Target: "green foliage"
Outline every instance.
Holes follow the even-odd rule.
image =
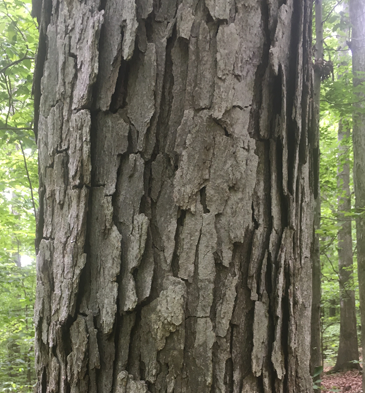
[[[35,53],[37,48],[38,34],[36,23],[30,16],[31,0],[0,0],[0,179],[0,350],[0,392],[30,392],[35,381],[34,368],[34,344],[33,309],[35,289],[35,259],[34,255],[35,213],[37,205],[37,196],[34,190],[38,188],[37,165],[37,152],[33,130],[33,101],[31,95]],[[30,265],[20,266],[26,259]]]
[[[31,4],[29,1],[11,0],[0,0],[0,48],[1,52],[0,63],[0,131],[1,141],[7,140],[12,143],[21,137],[24,148],[34,148],[34,139],[32,131],[33,115],[33,105],[31,97],[32,83],[32,76],[34,65],[34,59],[37,46],[38,37],[38,33],[35,22],[30,15]]]
[[[11,259],[7,263],[2,260],[2,270],[0,276],[0,296],[1,300],[0,317],[0,391],[7,392],[29,392],[34,382],[34,353],[33,340],[34,336],[33,317],[33,309],[35,289],[35,271],[34,264],[26,267],[17,267]]]

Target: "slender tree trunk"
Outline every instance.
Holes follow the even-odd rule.
[[[365,217],[364,213],[365,205],[365,186],[364,182],[365,178],[365,117],[364,110],[365,106],[364,85],[365,79],[364,75],[365,71],[365,3],[360,0],[350,0],[349,4],[350,18],[352,26],[352,35],[351,44],[353,68],[354,80],[354,87],[359,101],[354,105],[353,124],[354,173],[355,204],[358,214],[356,218],[357,254],[358,272],[360,301],[361,315],[361,339],[363,352],[365,347],[365,240]],[[365,373],[363,373],[363,390],[365,390]]]
[[[338,189],[341,193],[338,203],[338,221],[340,225],[338,236],[339,286],[340,284],[340,334],[338,354],[336,364],[334,370],[344,370],[348,369],[359,368],[359,362],[357,334],[355,296],[353,278],[352,231],[351,218],[345,214],[350,212],[351,208],[350,176],[349,153],[348,141],[350,137],[350,129],[344,125],[342,120],[339,125],[338,136],[340,153],[338,159]]]
[[[311,392],[310,364],[313,219],[316,163],[313,157],[311,41],[311,1],[217,0],[155,0],[64,1],[51,3],[44,0],[40,16],[40,43],[35,82],[35,102],[40,102],[37,126],[40,168],[40,195],[37,299],[35,309],[36,336],[37,392],[116,392],[233,392],[238,393]]]
[[[315,166],[316,187],[314,195],[315,199],[314,226],[313,256],[312,279],[313,283],[312,292],[313,293],[312,304],[311,335],[311,375],[316,374],[322,365],[321,324],[321,270],[320,249],[319,236],[315,231],[320,228],[321,214],[320,184],[319,181],[319,161],[320,157],[319,150],[319,132],[320,110],[320,101],[321,75],[318,68],[315,68],[313,93],[314,99],[314,112],[313,119],[314,139],[313,143],[314,149],[313,153],[314,158],[317,162]],[[323,34],[322,11],[322,0],[315,0],[315,15],[316,41],[315,62],[320,63],[323,59]],[[320,375],[317,376],[316,381],[320,380]]]
[[[355,297],[353,277],[352,228],[351,218],[349,214],[351,210],[350,169],[349,140],[351,136],[349,127],[344,119],[340,119],[338,133],[339,146],[337,188],[340,193],[338,200],[338,223],[340,228],[338,234],[338,254],[340,298],[340,333],[338,354],[334,370],[338,371],[356,368],[359,368],[359,363],[357,335],[356,314]],[[346,47],[350,37],[350,33],[349,28],[341,30],[341,35],[342,47]],[[339,55],[342,64],[346,65],[348,61],[347,55],[343,53]],[[348,15],[349,10],[347,3],[344,6],[344,15]],[[338,77],[339,79],[343,76],[339,73]]]

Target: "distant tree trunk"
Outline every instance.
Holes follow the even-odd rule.
[[[350,18],[352,26],[352,35],[351,44],[354,80],[354,88],[357,89],[358,102],[354,105],[353,124],[354,173],[355,205],[357,212],[362,214],[356,216],[357,250],[358,275],[361,313],[361,335],[362,349],[364,354],[365,342],[365,240],[365,209],[365,133],[365,113],[364,115],[365,104],[364,85],[365,79],[364,75],[365,71],[365,3],[361,0],[350,0],[349,4]],[[365,390],[365,373],[363,373],[363,390]],[[361,89],[358,88],[361,84]]]
[[[314,109],[313,122],[314,136],[313,147],[314,145],[313,157],[317,162],[314,167],[316,171],[315,176],[316,180],[315,182],[316,188],[314,194],[315,200],[314,223],[313,259],[312,276],[313,285],[312,290],[312,308],[311,331],[311,374],[314,376],[322,365],[321,320],[321,270],[320,249],[319,236],[315,231],[320,228],[321,216],[321,203],[320,194],[319,171],[319,161],[320,157],[319,150],[319,136],[320,104],[321,74],[318,68],[315,67],[313,92],[314,102]],[[315,25],[316,31],[315,62],[320,63],[323,59],[324,55],[323,50],[323,34],[322,11],[322,0],[315,0]],[[319,374],[315,379],[316,385],[320,379]]]
[[[40,17],[40,41],[35,84],[35,101],[40,103],[37,127],[39,152],[40,195],[37,300],[35,304],[37,393],[206,392],[265,393],[311,392],[310,361],[313,220],[316,162],[313,157],[311,39],[311,1],[217,0],[160,0],[63,1],[52,4],[44,0]]]
[[[339,346],[336,364],[334,368],[336,371],[359,368],[359,362],[357,334],[355,297],[353,277],[352,233],[351,218],[347,215],[351,210],[350,173],[348,140],[350,137],[350,129],[344,125],[342,120],[339,125],[338,136],[340,153],[338,159],[338,189],[341,193],[338,203],[338,221],[340,225],[338,236],[339,286],[340,284],[340,333]],[[352,362],[357,360],[357,363]]]
[[[359,368],[359,363],[356,316],[355,296],[353,276],[352,227],[351,218],[349,215],[351,208],[350,173],[350,163],[349,148],[350,130],[345,119],[341,119],[339,123],[338,134],[339,149],[338,162],[338,167],[337,188],[340,195],[338,199],[338,223],[340,227],[338,234],[338,264],[340,295],[340,331],[339,346],[336,364],[334,368],[335,371]],[[350,28],[341,29],[342,47],[346,47],[347,43],[350,39]],[[341,52],[339,58],[343,65],[347,65],[349,60],[345,52]],[[344,15],[348,16],[348,4],[344,4]],[[339,80],[343,76],[339,74],[338,76]]]

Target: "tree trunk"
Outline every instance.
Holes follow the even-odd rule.
[[[316,188],[314,191],[315,204],[314,219],[313,263],[312,270],[312,307],[311,330],[311,375],[318,374],[315,378],[316,385],[319,385],[320,376],[319,371],[322,365],[321,320],[321,270],[320,249],[319,236],[315,231],[320,228],[321,216],[321,203],[320,194],[319,171],[319,162],[320,158],[319,149],[319,136],[320,104],[321,74],[318,68],[315,67],[313,92],[314,102],[313,127],[314,132],[313,151],[313,156],[317,163],[314,167],[316,180],[315,182]],[[322,0],[315,0],[315,7],[316,48],[315,57],[315,62],[320,64],[324,59],[323,42]]]
[[[340,227],[338,234],[338,250],[339,272],[340,298],[340,333],[339,346],[335,370],[343,370],[359,368],[359,362],[357,334],[355,296],[353,278],[352,231],[351,218],[347,215],[351,210],[350,174],[348,141],[350,137],[350,131],[348,127],[345,127],[342,120],[339,125],[338,136],[339,144],[338,171],[338,189],[341,193],[338,203],[338,220]],[[357,360],[357,363],[352,362]]]
[[[360,0],[350,0],[349,4],[350,18],[352,26],[352,37],[351,44],[353,68],[354,79],[353,80],[355,91],[358,97],[358,102],[354,105],[353,120],[353,138],[354,160],[354,178],[355,200],[355,206],[359,214],[356,217],[357,254],[359,289],[361,313],[361,335],[362,349],[365,349],[365,241],[365,218],[364,214],[365,204],[365,186],[364,182],[365,176],[365,133],[364,94],[363,92],[365,79],[364,75],[365,69],[365,49],[364,45],[365,39],[365,3]],[[365,390],[365,373],[363,373],[363,390]]]
[[[35,81],[35,101],[40,103],[37,123],[40,167],[40,195],[37,299],[35,309],[38,392],[176,392],[311,392],[310,363],[310,332],[312,280],[311,259],[316,164],[313,160],[311,42],[311,1],[215,0],[153,0],[62,1],[43,0],[40,17],[40,42]]]
[[[335,371],[359,368],[359,362],[357,334],[356,313],[354,285],[353,276],[352,229],[351,217],[348,215],[351,211],[350,170],[350,158],[349,154],[350,128],[345,119],[341,119],[339,123],[338,134],[339,149],[338,160],[338,165],[337,188],[340,195],[338,198],[338,222],[339,226],[338,239],[338,252],[340,303],[340,331],[339,346],[336,363],[334,369]],[[342,47],[346,47],[347,43],[350,39],[350,28],[345,28],[340,31]],[[344,53],[340,53],[339,58],[341,65],[348,65],[348,56]],[[348,16],[348,4],[345,4],[343,17]],[[339,80],[343,75],[338,75]]]

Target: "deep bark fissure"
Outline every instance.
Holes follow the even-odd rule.
[[[120,68],[119,66],[118,76],[114,93],[111,100],[110,109],[111,113],[116,113],[119,109],[123,109],[126,105],[127,85],[129,70],[133,65],[133,58],[130,62],[126,62],[122,58]]]
[[[237,295],[234,306],[233,313],[232,338],[230,350],[232,359],[234,364],[233,369],[234,391],[242,391],[244,378],[250,374],[248,366],[250,363],[250,356],[253,344],[252,344],[254,312],[253,303],[250,298],[248,287],[241,287],[237,286]],[[243,282],[247,283],[249,264],[251,253],[250,244],[252,243],[253,233],[247,231],[244,244],[238,243],[234,244],[233,256],[232,260],[239,263],[238,282]],[[248,344],[240,354],[239,352],[240,342],[247,342]],[[241,376],[242,380],[238,381],[234,378],[237,373]]]
[[[283,170],[283,151],[286,147],[279,138],[275,143],[276,147],[276,157],[277,167],[272,167],[272,173],[276,173],[278,179],[277,184],[280,191],[281,216],[282,225],[285,229],[289,224],[289,211],[290,207],[289,196],[285,194],[283,188],[280,186],[284,183]],[[273,257],[276,258],[276,255]]]
[[[273,103],[273,117],[274,119],[277,114],[279,117],[282,112],[282,83],[283,85],[282,78],[282,74],[281,65],[277,76],[274,76],[273,91],[275,91],[275,99]],[[275,130],[271,131],[274,132]]]
[[[133,312],[135,315],[135,320],[130,333],[130,338],[127,362],[126,368],[129,370],[133,369],[132,368],[132,364],[133,360],[132,356],[134,352],[134,347],[138,341],[138,337],[139,333],[138,331],[140,323],[141,317],[141,312],[142,306],[138,306]]]
[[[261,62],[257,68],[255,75],[254,92],[253,98],[251,106],[250,117],[250,124],[248,128],[251,137],[259,141],[261,137],[260,132],[260,111],[262,103],[262,81],[265,77],[265,73],[267,72],[269,63],[269,51],[271,44],[270,32],[269,27],[268,6],[267,2],[261,2],[260,5],[261,12],[261,16],[264,28],[264,33],[263,56]],[[269,70],[270,75],[272,70]]]
[[[36,218],[37,224],[35,236],[35,246],[36,254],[38,254],[39,250],[39,246],[42,239],[48,240],[43,235],[44,217],[43,212],[44,214],[43,200],[45,196],[45,187],[39,187],[38,191],[39,199],[39,203]]]
[[[37,18],[39,26],[39,31],[38,48],[36,58],[34,76],[34,81],[32,89],[32,93],[34,97],[34,128],[35,138],[37,142],[38,136],[39,110],[40,105],[41,93],[41,87],[40,82],[43,76],[43,69],[47,54],[47,40],[46,36],[47,28],[50,22],[51,8],[51,0],[46,0],[41,2],[41,6],[37,9],[39,10],[33,9],[32,12],[32,16]]]
[[[111,391],[115,391],[117,382],[117,376],[119,373],[119,359],[121,355],[118,349],[119,349],[119,340],[121,335],[122,327],[122,321],[123,315],[121,315],[120,308],[119,296],[118,295],[117,302],[117,308],[114,326],[113,325],[114,337],[114,348],[116,348],[116,352],[115,357],[113,363],[113,378],[112,382]]]
[[[287,140],[288,162],[288,190],[292,197],[295,195],[295,183],[294,172],[296,161],[297,146],[299,145],[299,141],[297,139],[298,125],[295,120],[292,105],[296,98],[297,81],[296,77],[299,53],[295,56],[291,55],[289,57],[289,69],[287,93],[287,108],[286,108],[288,116],[287,127]],[[290,53],[296,53],[295,48],[299,47],[298,46],[300,29],[301,25],[302,11],[301,13],[302,6],[299,2],[293,2],[293,19],[291,27],[291,48]]]
[[[172,259],[171,265],[171,269],[174,276],[174,277],[178,277],[179,263],[178,246],[179,248],[179,239],[181,236],[182,230],[184,226],[184,223],[186,215],[186,211],[184,210],[179,210],[178,214],[177,225],[175,236],[175,247]]]
[[[147,131],[147,139],[152,128],[155,128],[155,142],[152,156],[150,160],[151,162],[155,161],[159,153],[165,154],[166,137],[168,132],[168,126],[171,113],[171,107],[169,104],[172,99],[172,91],[174,84],[172,69],[172,58],[171,51],[177,40],[176,35],[176,29],[174,26],[174,31],[167,40],[166,47],[166,56],[165,60],[162,86],[163,86],[160,99],[159,106],[151,121],[151,125]],[[153,28],[150,26],[150,35],[152,35]]]
[[[100,4],[98,10],[100,11],[104,11],[106,7],[107,0],[100,0]]]

